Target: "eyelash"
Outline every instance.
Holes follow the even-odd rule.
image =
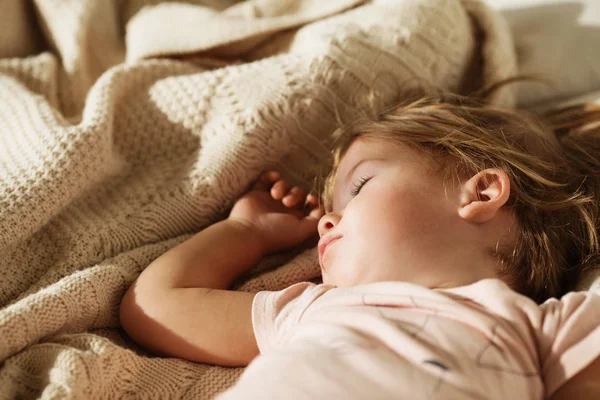
[[[363,177],[357,182],[359,183],[353,183],[354,189],[350,192],[352,196],[356,196],[361,190],[364,185],[373,177],[371,176],[366,176],[368,177]]]

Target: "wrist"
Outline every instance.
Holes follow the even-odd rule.
[[[233,229],[248,238],[249,243],[251,243],[257,250],[261,256],[267,254],[269,250],[264,236],[260,230],[252,222],[245,219],[237,218],[233,218],[229,217],[223,222],[228,225]]]

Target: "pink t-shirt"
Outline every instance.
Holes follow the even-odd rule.
[[[346,288],[303,282],[279,291],[258,292],[253,302],[252,319],[260,354],[246,369],[236,384],[218,399],[390,399],[467,398],[490,399],[540,399],[550,397],[563,383],[592,362],[600,353],[600,295],[589,292],[571,292],[560,300],[551,299],[540,305],[512,290],[499,279],[486,279],[470,285],[451,289],[429,289],[405,282],[381,282]]]

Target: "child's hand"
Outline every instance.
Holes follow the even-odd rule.
[[[261,236],[266,254],[297,246],[317,233],[317,224],[323,213],[318,197],[312,194],[307,196],[306,191],[299,187],[292,187],[284,180],[280,179],[280,174],[276,171],[267,171],[262,173],[260,177],[251,190],[238,199],[232,209],[228,219],[240,222],[252,228]]]

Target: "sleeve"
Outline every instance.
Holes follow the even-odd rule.
[[[260,354],[265,354],[278,348],[286,341],[295,326],[300,320],[304,312],[315,300],[329,289],[329,285],[319,285],[309,282],[300,282],[280,291],[260,291],[255,296],[252,305],[252,324]]]
[[[542,350],[541,358],[543,379],[547,399],[562,385],[593,362],[600,354],[600,295],[592,292],[573,292],[564,296],[561,300],[551,299],[541,305],[543,314],[542,333]]]

